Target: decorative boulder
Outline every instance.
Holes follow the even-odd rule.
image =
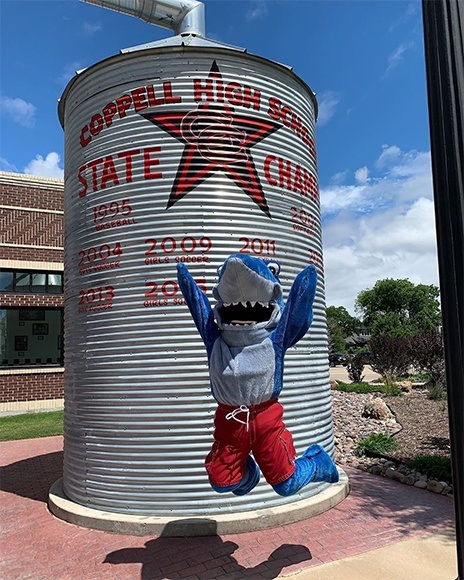
[[[409,393],[413,391],[413,386],[412,381],[406,380],[402,381],[400,381],[396,383],[397,385],[401,390],[403,392]]]
[[[393,415],[388,407],[384,401],[379,397],[373,399],[366,404],[362,413],[362,416],[365,417],[383,421],[389,419],[393,418]]]

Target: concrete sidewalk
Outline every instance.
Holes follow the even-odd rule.
[[[376,580],[385,578],[391,580],[440,580],[455,579],[457,575],[456,548],[454,530],[450,529],[441,532],[398,542],[379,549],[307,569],[290,576],[299,580]]]
[[[0,577],[10,580],[23,579],[45,580],[166,579],[268,579],[284,577],[332,580],[416,580],[454,580],[457,574],[455,544],[452,531],[454,508],[452,499],[352,469],[347,469],[351,485],[351,494],[335,508],[311,519],[270,529],[247,533],[183,538],[117,535],[74,526],[57,519],[48,512],[46,503],[50,487],[62,474],[62,437],[0,443],[0,451],[2,467],[1,486],[2,531]]]

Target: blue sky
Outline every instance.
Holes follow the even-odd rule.
[[[319,105],[317,137],[323,230],[327,304],[346,307],[353,314],[356,294],[383,278],[409,278],[413,283],[438,284],[436,249],[430,162],[430,153],[421,8],[420,0],[206,0],[206,37],[245,48],[250,52],[290,66],[316,93]],[[54,177],[63,176],[63,133],[57,117],[57,102],[74,72],[118,53],[120,49],[168,37],[171,32],[136,19],[75,0],[0,0],[1,18],[1,131],[0,170]]]

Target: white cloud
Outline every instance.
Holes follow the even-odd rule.
[[[37,155],[24,169],[24,173],[27,174],[45,177],[59,178],[63,178],[64,173],[63,169],[59,167],[60,157],[58,153],[50,151],[44,159],[41,155]]]
[[[383,145],[382,149],[383,149],[382,153],[379,157],[376,162],[376,167],[381,168],[389,165],[394,161],[398,160],[401,155],[401,151],[399,147],[393,146]]]
[[[401,252],[407,252],[420,254],[424,252],[435,252],[436,242],[434,223],[434,208],[432,199],[420,198],[407,209],[399,213],[396,207],[386,212],[372,216],[368,219],[364,218],[360,220],[359,236],[357,246],[361,252],[382,252],[390,254]]]
[[[339,172],[335,173],[330,179],[330,183],[334,185],[338,185],[344,183],[344,182],[348,175],[348,171],[346,170],[347,171]]]
[[[36,107],[32,104],[27,102],[20,98],[13,98],[5,96],[0,96],[0,104],[2,113],[18,124],[28,128],[33,128],[35,124],[35,119]]]
[[[355,300],[361,290],[373,287],[377,280],[387,278],[401,279],[406,277],[416,284],[421,283],[438,285],[438,274],[431,172],[429,152],[403,152],[396,146],[384,147],[376,167],[381,168],[381,174],[368,178],[363,184],[330,186],[321,190],[321,208],[323,219],[323,228],[326,296],[328,305],[343,306],[353,313]],[[369,168],[363,167],[354,175],[358,179],[369,175]]]
[[[368,182],[369,178],[369,169],[365,166],[363,167],[358,169],[355,173],[355,180],[360,184],[364,184]]]
[[[102,26],[100,22],[84,22],[82,26],[83,31],[86,36],[92,36],[102,29]]]
[[[61,85],[67,85],[71,79],[75,76],[76,72],[83,68],[82,63],[78,61],[72,61],[74,62],[67,63],[64,67],[61,76],[56,80]]]
[[[12,172],[16,172],[18,171],[16,167],[12,164],[8,162],[8,160],[2,157],[0,157],[0,170],[3,171]]]
[[[405,11],[389,26],[389,32],[393,31],[397,28],[402,26],[406,24],[410,21],[411,17],[415,16],[420,8],[420,4],[417,2],[410,2],[407,6]]]
[[[327,90],[316,95],[318,103],[318,115],[317,124],[320,126],[327,124],[334,115],[336,111],[337,106],[340,101],[340,95],[333,91]]]
[[[406,43],[402,43],[388,56],[387,63],[387,67],[384,73],[383,78],[387,75],[400,64],[403,59],[406,52],[413,47],[413,42],[408,42]]]
[[[268,10],[267,5],[265,0],[254,0],[248,10],[246,14],[246,18],[248,22],[266,17],[268,14]]]
[[[362,168],[355,173],[358,181],[356,185],[331,185],[323,189],[321,193],[321,209],[323,214],[332,215],[343,210],[350,210],[359,214],[369,213],[375,211],[385,210],[391,206],[403,207],[401,204],[410,204],[420,197],[432,198],[432,188],[430,158],[430,152],[423,152],[411,151],[404,154],[397,146],[385,148],[379,159],[383,159],[381,163],[377,161],[376,168],[381,170],[381,175],[369,177],[365,182],[358,179],[371,174],[367,166]]]

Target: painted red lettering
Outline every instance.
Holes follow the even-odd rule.
[[[83,175],[82,175],[85,169],[86,169],[86,165],[84,165],[79,168],[78,173],[78,181],[82,184],[83,188],[78,193],[79,197],[83,197],[86,195],[88,186],[87,181]]]
[[[106,126],[109,127],[112,123],[113,118],[117,111],[117,108],[115,103],[111,102],[104,107],[102,112],[104,117]]]
[[[132,102],[132,98],[128,95],[124,95],[115,100],[117,106],[119,117],[122,118],[126,116],[126,112],[129,108]]]
[[[291,120],[287,120],[287,116],[292,116],[292,112],[291,110],[288,106],[284,106],[281,111],[281,119],[283,123],[286,127],[291,127]]]
[[[286,187],[286,189],[291,190],[291,163],[290,161],[279,158],[278,162],[279,168],[279,184],[281,188]],[[284,184],[284,178],[287,181]]]
[[[271,164],[275,162],[276,162],[276,157],[271,155],[270,155],[268,156],[267,156],[264,162],[264,173],[267,180],[269,184],[273,186],[277,186],[278,184],[277,180],[272,177],[271,174]]]
[[[92,173],[92,185],[93,191],[97,191],[98,186],[97,179],[97,166],[103,162],[103,161],[102,157],[91,162],[86,166],[91,169]]]
[[[252,104],[254,110],[259,111],[260,107],[261,93],[258,89],[255,90],[250,87],[246,86],[244,88],[244,100],[243,104],[246,108],[250,108]]]
[[[90,121],[90,131],[93,136],[95,136],[99,134],[103,128],[103,119],[101,115],[100,114],[96,114],[94,115],[93,115]]]
[[[181,102],[181,97],[177,97],[173,96],[172,91],[172,87],[171,82],[168,81],[163,83],[163,90],[166,104],[170,104],[177,103]]]
[[[293,187],[293,191],[298,191],[302,194],[304,194],[302,179],[301,172],[301,166],[297,165],[295,169],[294,176]]]
[[[90,135],[88,135],[89,128],[86,124],[82,129],[80,135],[80,143],[82,147],[84,147],[90,143],[91,139]]]
[[[243,95],[241,85],[234,82],[232,82],[227,85],[225,92],[226,97],[229,102],[234,105],[243,105]]]
[[[147,87],[147,93],[149,105],[151,107],[159,105],[164,104],[164,100],[160,98],[156,98],[155,90],[154,89],[153,85],[151,85]]]
[[[204,83],[200,80],[196,79],[194,81],[194,100],[198,102],[203,100],[202,95],[205,95],[205,100],[212,101],[213,99],[213,81],[208,79]]]
[[[275,97],[271,97],[269,100],[269,104],[268,115],[272,118],[276,120],[280,120],[280,111],[281,101]]]
[[[140,149],[135,149],[133,150],[125,151],[118,154],[117,157],[125,159],[126,182],[132,182],[132,157],[140,153]]]
[[[148,107],[148,103],[144,100],[143,100],[146,95],[146,92],[144,87],[133,90],[131,93],[132,99],[134,104],[134,108],[136,112],[138,112]]]
[[[161,151],[161,147],[157,146],[156,147],[152,147],[144,149],[144,179],[156,179],[162,177],[162,172],[151,172],[150,168],[155,165],[159,165],[159,158],[151,158],[150,155],[152,153],[157,153]]]
[[[105,158],[103,167],[100,187],[101,189],[106,188],[107,182],[111,180],[115,185],[119,185],[119,179],[117,175],[116,168],[112,157],[109,156]]]

